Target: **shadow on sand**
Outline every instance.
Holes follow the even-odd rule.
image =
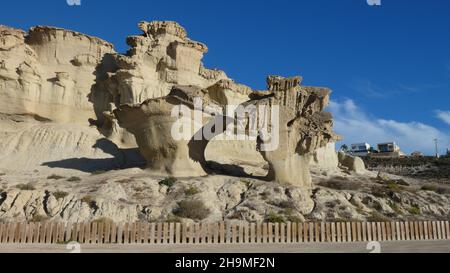
[[[46,166],[52,168],[59,168],[76,170],[89,173],[122,169],[135,168],[143,168],[146,166],[146,162],[137,149],[119,149],[114,143],[104,137],[103,139],[99,139],[93,147],[113,156],[112,158],[73,158],[43,163],[42,166]]]

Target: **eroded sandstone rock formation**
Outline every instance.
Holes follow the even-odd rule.
[[[189,39],[186,30],[177,23],[168,21],[140,22],[142,34],[128,37],[127,42],[131,49],[125,54],[118,54],[108,42],[76,32],[52,27],[35,26],[28,33],[8,27],[0,27],[0,112],[9,129],[1,132],[3,136],[0,145],[5,152],[0,158],[3,163],[12,156],[22,163],[15,167],[34,168],[38,166],[74,167],[71,162],[81,162],[76,157],[88,159],[109,158],[114,162],[115,168],[127,165],[128,159],[123,154],[123,149],[139,148],[143,156],[147,159],[148,167],[158,174],[181,176],[201,176],[210,173],[212,166],[211,161],[233,158],[230,165],[239,165],[238,161],[245,161],[261,167],[268,163],[268,173],[266,179],[299,186],[310,186],[309,163],[320,164],[321,158],[330,158],[326,165],[334,165],[335,153],[330,145],[334,140],[331,115],[323,112],[329,98],[329,89],[300,86],[301,77],[287,78],[272,76],[268,78],[268,91],[255,91],[230,79],[223,71],[205,68],[202,63],[203,56],[208,50],[206,45]],[[198,130],[192,130],[188,139],[175,140],[171,133],[173,126],[180,119],[171,116],[174,108],[182,105],[192,110],[192,117],[183,117],[187,128],[204,109],[195,109],[194,98],[199,98],[202,106],[217,109],[214,115],[205,116],[191,128],[201,129],[210,126],[219,118],[227,124],[236,122],[236,118],[225,112],[227,106],[255,107],[266,106],[267,115],[277,109],[279,122],[275,123],[270,120],[264,125],[280,134],[276,149],[260,149],[270,144],[264,137],[268,130],[260,125],[255,127],[257,138],[238,141],[221,140],[220,136],[225,130],[215,130],[213,139],[197,138]],[[11,122],[9,116],[27,117],[21,125]],[[53,165],[46,162],[66,159],[71,159]],[[105,138],[111,144],[99,146]],[[30,151],[40,156],[27,156]],[[245,125],[249,126],[251,120],[245,120]],[[75,167],[83,171],[92,170]]]
[[[213,137],[224,133],[229,125],[235,122],[234,113],[226,113],[225,107],[229,104],[224,95],[220,95],[216,92],[210,97],[210,90],[192,86],[186,87],[178,86],[173,88],[169,95],[161,98],[147,100],[143,104],[132,106],[124,105],[114,112],[119,119],[120,124],[135,135],[140,148],[149,163],[149,167],[161,173],[176,176],[200,176],[208,173],[208,167],[205,158],[205,150],[211,139],[204,136],[209,132],[213,133]],[[316,150],[324,147],[335,140],[335,136],[332,131],[332,115],[323,111],[328,103],[330,91],[326,88],[306,87],[300,87],[301,77],[288,78],[276,77],[268,77],[268,91],[261,91],[250,93],[248,101],[239,105],[247,110],[253,106],[253,110],[265,109],[263,114],[252,118],[264,119],[263,123],[257,122],[255,130],[257,146],[263,157],[269,163],[269,172],[266,179],[270,181],[299,186],[311,186],[311,179],[309,167],[310,154]],[[181,121],[185,127],[183,131],[189,135],[180,140],[175,139],[173,129],[176,123]],[[184,115],[183,119],[173,114],[174,108],[180,105],[184,105],[193,110],[188,116]],[[202,111],[211,112],[206,109],[217,109],[222,108],[214,118],[204,118]],[[250,120],[252,116],[244,119],[245,128],[251,127]],[[195,98],[201,101],[201,109],[196,109],[194,103]],[[209,129],[218,125],[216,118],[223,125],[213,130]],[[200,115],[201,120],[196,120],[195,115]],[[263,134],[270,135],[269,139]]]
[[[2,113],[15,114],[32,113],[58,122],[65,123],[69,122],[86,124],[86,120],[92,117],[93,113],[92,103],[88,99],[95,77],[96,68],[101,62],[105,54],[114,52],[112,45],[105,41],[76,32],[57,28],[39,26],[31,28],[28,33],[0,25],[0,98],[0,108]]]

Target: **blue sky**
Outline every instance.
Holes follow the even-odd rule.
[[[408,152],[416,150],[433,153],[433,138],[439,138],[442,150],[450,146],[450,0],[381,0],[381,6],[368,6],[365,0],[277,0],[251,1],[173,0],[169,1],[121,0],[81,0],[81,6],[68,6],[66,0],[36,1],[15,0],[2,3],[0,24],[26,29],[34,25],[51,25],[75,30],[102,38],[113,43],[120,52],[126,51],[125,36],[140,33],[136,25],[140,20],[176,20],[188,30],[190,38],[206,43],[210,49],[204,60],[206,67],[215,67],[225,70],[229,76],[237,81],[259,89],[265,88],[265,78],[267,74],[292,75],[303,75],[305,85],[327,86],[333,90],[331,110],[336,116],[336,131],[346,137],[346,143],[367,141],[373,143],[394,140]]]

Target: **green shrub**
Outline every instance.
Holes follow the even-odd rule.
[[[181,222],[181,218],[172,214],[169,214],[166,218],[166,222],[171,223],[179,223]]]
[[[196,200],[184,200],[178,203],[178,207],[173,211],[174,215],[183,218],[187,218],[195,220],[202,220],[206,218],[210,213],[210,211],[203,203],[203,202]]]
[[[28,183],[30,184],[20,184],[16,185],[16,188],[20,190],[28,191],[32,191],[36,189],[35,188],[32,184]]]
[[[65,178],[65,177],[54,174],[49,176],[46,178],[49,180],[60,180]]]
[[[168,177],[163,180],[159,182],[159,185],[163,186],[164,185],[170,188],[177,182],[177,179],[173,177]]]
[[[371,188],[371,194],[376,197],[383,198],[384,198],[388,197],[387,192],[388,194],[388,190],[386,188],[377,186],[375,186]]]
[[[91,175],[99,175],[103,174],[107,172],[106,170],[97,170],[93,172],[92,171]]]
[[[33,223],[44,222],[50,219],[46,216],[41,215],[37,214],[35,215],[34,215],[32,219],[29,221]]]
[[[290,209],[294,209],[296,208],[294,202],[290,201],[281,201],[277,203],[276,202],[276,206],[281,207],[279,208]]]
[[[132,182],[133,180],[129,178],[125,178],[127,179],[121,179],[123,180],[116,181],[116,183],[123,184],[127,184]]]
[[[89,195],[84,196],[81,200],[84,203],[88,204],[88,205],[91,209],[95,209],[97,208],[97,204],[93,197]]]
[[[285,216],[287,221],[292,222],[298,223],[303,221],[300,217],[296,216],[295,213],[296,211],[292,208],[288,208],[282,211]]]
[[[266,220],[267,222],[272,223],[284,223],[285,221],[284,217],[283,216],[278,214],[274,212],[271,212],[267,215]]]
[[[60,191],[56,191],[58,192],[54,192],[53,195],[56,199],[62,199],[68,196],[68,193],[66,192]]]
[[[252,182],[248,180],[240,180],[240,182],[245,184],[247,188],[251,186]]]
[[[390,219],[382,214],[378,212],[374,211],[373,211],[369,217],[366,219],[370,222],[386,222],[390,221]]]
[[[413,215],[420,215],[421,213],[421,211],[418,205],[413,205],[412,207],[408,209],[409,213]]]
[[[394,181],[390,181],[389,183],[388,181],[387,188],[391,190],[396,191],[400,189],[400,186]]]
[[[71,177],[66,180],[69,182],[80,182],[81,180],[81,178],[74,176]]]
[[[200,190],[196,187],[190,187],[187,189],[185,189],[185,195],[190,196],[196,195],[196,194],[200,193]]]
[[[392,209],[393,210],[398,214],[402,214],[402,212],[399,206],[397,206],[399,205],[393,202],[389,202],[389,205]]]

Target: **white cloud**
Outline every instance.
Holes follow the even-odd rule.
[[[441,131],[432,126],[418,122],[401,122],[393,120],[382,119],[373,116],[367,113],[356,105],[352,100],[348,99],[342,102],[331,101],[328,110],[334,114],[334,124],[336,132],[344,137],[343,143],[349,144],[367,142],[373,145],[380,143],[394,141],[401,147],[404,152],[409,153],[416,151],[420,151],[432,155],[435,149],[433,139],[439,139],[441,150],[441,154],[450,144],[450,133]]]
[[[436,113],[437,118],[438,118],[445,123],[448,123],[446,124],[450,125],[450,111],[443,111],[437,110]]]

